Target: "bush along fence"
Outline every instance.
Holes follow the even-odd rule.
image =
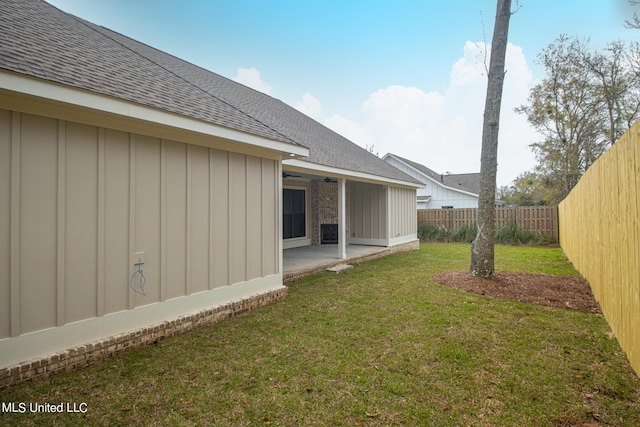
[[[511,244],[532,244],[553,243],[558,241],[558,210],[556,206],[535,206],[533,207],[506,207],[496,208],[496,239],[498,243]],[[421,240],[433,241],[470,242],[476,237],[477,208],[460,208],[458,209],[438,209],[418,210],[418,234]]]
[[[636,122],[614,145],[591,166],[571,192],[559,206],[560,216],[560,243],[565,253],[577,269],[590,283],[594,296],[599,303],[607,320],[636,373],[640,375],[640,140],[640,122]]]

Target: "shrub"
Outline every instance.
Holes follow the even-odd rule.
[[[549,244],[553,242],[553,237],[537,233],[531,232],[523,230],[516,222],[510,222],[496,230],[496,243],[508,245],[534,245]]]
[[[475,226],[471,225],[464,225],[457,229],[448,230],[444,226],[425,223],[420,223],[418,227],[418,236],[421,241],[428,242],[447,242],[470,243],[475,239],[477,230]],[[523,230],[516,222],[510,222],[496,230],[495,239],[496,243],[507,245],[541,245],[553,243],[553,237]]]
[[[499,243],[507,245],[522,244],[526,243],[531,240],[531,233],[523,231],[515,222],[511,222],[497,229],[495,237],[497,243]]]
[[[443,225],[438,226],[426,223],[421,223],[418,228],[418,236],[421,241],[436,242],[448,242],[471,243],[475,237],[476,233],[476,227],[469,225],[465,225],[460,228],[453,230],[447,230]]]
[[[418,236],[421,241],[442,242],[446,241],[445,238],[448,231],[442,226],[438,226],[426,223],[421,223],[418,227]]]
[[[477,232],[476,226],[465,225],[460,228],[456,230],[451,230],[451,234],[449,242],[470,243],[475,239]]]

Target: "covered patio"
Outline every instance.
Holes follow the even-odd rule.
[[[392,253],[416,249],[419,245],[418,241],[407,244],[391,247],[387,247],[360,245],[347,245],[346,250],[346,258],[340,258],[337,245],[314,245],[288,249],[283,250],[283,278],[285,282],[308,275],[325,270],[328,268],[342,264],[351,264],[358,263],[388,255]]]

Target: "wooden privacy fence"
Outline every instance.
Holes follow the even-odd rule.
[[[529,207],[504,207],[496,208],[496,228],[515,222],[522,230],[545,235],[552,237],[556,242],[558,239],[558,211],[556,206],[533,206]],[[455,209],[430,209],[418,210],[418,226],[422,223],[426,223],[438,226],[442,226],[449,230],[461,228],[463,226],[475,226],[477,219],[477,208],[459,208]]]
[[[636,373],[640,375],[640,158],[640,122],[636,122],[614,145],[591,166],[564,201],[559,205],[560,221],[560,242],[564,252],[590,284],[594,295],[600,305],[607,320]]]

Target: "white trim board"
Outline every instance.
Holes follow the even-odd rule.
[[[310,152],[307,148],[291,143],[277,141],[177,114],[119,99],[105,95],[10,72],[0,71],[0,90],[8,90],[7,99],[13,91],[14,99],[0,103],[0,107],[25,112],[19,106],[21,96],[23,103],[28,104],[28,98],[50,102],[49,115],[54,118],[71,119],[67,117],[61,117],[60,104],[77,109],[101,112],[112,118],[128,119],[165,128],[171,128],[206,136],[248,145],[253,147],[281,152],[283,157],[308,156]],[[37,114],[47,114],[40,110]],[[120,129],[128,132],[132,129]],[[97,123],[88,123],[95,125],[102,125]]]
[[[326,176],[334,178],[338,178],[385,185],[393,184],[395,186],[414,188],[422,188],[424,185],[411,182],[388,178],[368,173],[348,170],[330,166],[322,165],[298,159],[283,159],[283,168],[292,172],[299,172],[322,176]]]
[[[0,339],[0,368],[5,367],[31,359],[41,357],[81,345],[173,319],[225,304],[283,288],[281,273],[265,277],[169,300],[137,307],[130,310],[126,310],[61,326],[38,331],[11,338]]]

